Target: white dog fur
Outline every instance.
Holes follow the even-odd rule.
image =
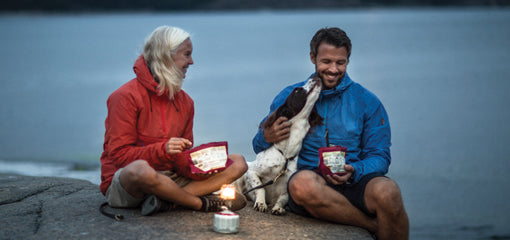
[[[289,159],[286,172],[282,175],[271,185],[258,189],[246,194],[248,198],[254,202],[254,209],[261,212],[265,212],[268,208],[268,204],[273,206],[271,213],[276,215],[280,215],[286,213],[284,208],[288,201],[287,187],[287,183],[290,177],[297,169],[297,161],[298,155],[301,149],[303,139],[307,134],[310,128],[309,117],[319,96],[322,87],[320,78],[314,76],[309,79],[302,88],[308,93],[306,103],[300,112],[289,120],[292,124],[290,128],[290,137],[274,144],[269,148],[257,154],[256,160],[248,163],[248,171],[239,179],[234,183],[236,187],[244,192],[269,181],[274,179],[280,172],[284,168],[286,160]]]

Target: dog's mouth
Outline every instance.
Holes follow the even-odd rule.
[[[313,75],[303,87],[303,88],[307,93],[307,95],[311,93],[313,89],[314,89],[317,87],[321,88],[322,82],[320,78],[316,73],[315,75]]]

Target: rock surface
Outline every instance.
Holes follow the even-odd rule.
[[[243,209],[238,212],[240,219],[239,233],[233,234],[221,234],[213,231],[213,221],[214,213],[207,213],[189,210],[177,210],[161,213],[148,217],[140,215],[139,209],[114,209],[107,207],[106,212],[123,214],[125,218],[121,221],[116,221],[103,215],[99,211],[99,206],[105,201],[103,196],[100,192],[98,186],[87,181],[67,178],[19,176],[18,175],[0,175],[0,239],[156,239],[251,239],[255,240],[272,239],[372,239],[371,235],[365,230],[360,228],[329,223],[288,213],[283,216],[274,216],[270,214],[256,212],[251,207],[251,202]]]

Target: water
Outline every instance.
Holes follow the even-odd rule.
[[[393,9],[209,13],[171,13],[47,15],[0,15],[0,112],[0,171],[32,175],[68,176],[86,179],[99,184],[98,160],[102,149],[107,96],[114,90],[133,77],[132,65],[139,53],[145,37],[156,27],[163,24],[180,26],[193,34],[195,65],[190,67],[184,88],[196,102],[195,145],[212,141],[228,141],[230,152],[242,153],[250,161],[254,159],[251,140],[262,117],[266,115],[272,99],[283,87],[306,78],[314,70],[308,55],[308,42],[318,28],[326,26],[338,26],[347,31],[353,42],[353,51],[348,71],[352,78],[372,91],[382,100],[389,114],[392,128],[392,162],[389,175],[400,184],[411,224],[411,239],[510,239],[510,210],[508,181],[509,173],[510,113],[508,109],[510,84],[510,9]]]

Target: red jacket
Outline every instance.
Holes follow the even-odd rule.
[[[158,96],[157,83],[152,77],[142,55],[136,61],[133,67],[136,77],[122,86],[110,95],[107,101],[108,114],[105,123],[106,132],[101,159],[101,179],[100,190],[104,195],[110,185],[114,174],[117,170],[136,160],[144,159],[156,170],[172,170],[171,157],[165,150],[165,143],[172,137],[183,137],[193,142],[193,132],[194,104],[189,95],[182,90],[175,94],[174,99],[170,100],[167,94]]]

